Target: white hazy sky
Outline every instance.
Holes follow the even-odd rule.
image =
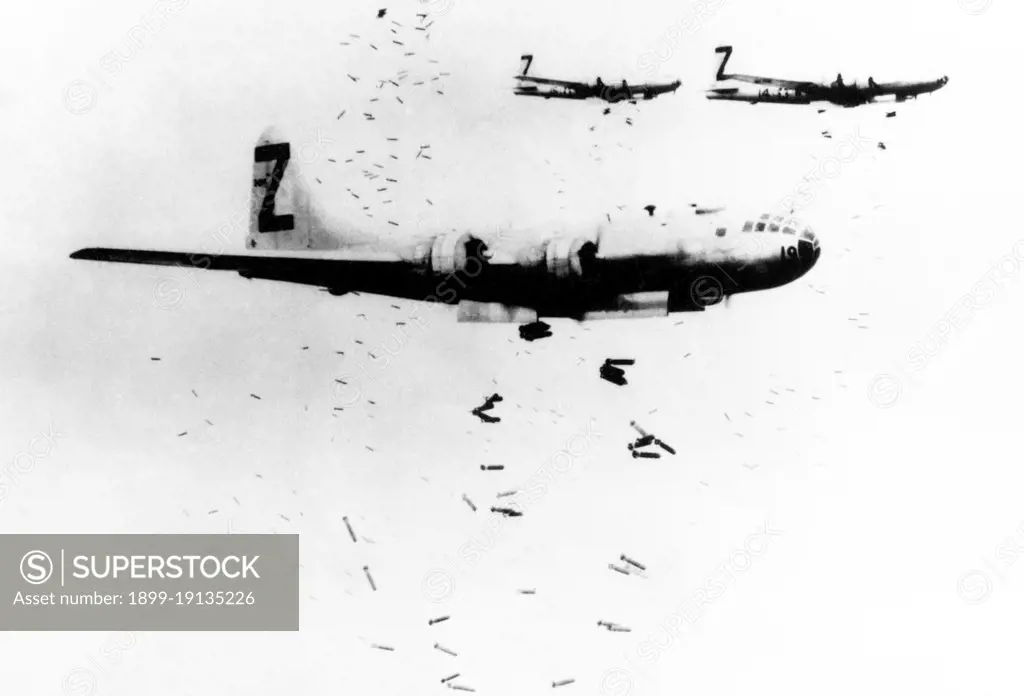
[[[96,7],[70,2],[7,3],[0,13],[0,97],[7,157],[2,172],[5,250],[0,256],[1,531],[7,532],[300,533],[302,546],[302,631],[281,634],[9,633],[0,637],[3,692],[30,695],[446,693],[438,680],[455,672],[480,694],[538,693],[557,679],[577,679],[565,692],[616,696],[678,693],[1017,694],[1024,573],[1004,551],[1024,543],[1018,439],[1024,283],[1010,257],[1017,240],[1020,87],[1011,79],[1022,9],[1007,0],[634,2],[611,4],[446,0],[389,2],[386,20],[375,19],[376,4],[177,1],[155,33],[132,30],[161,3],[118,0]],[[321,147],[310,169],[322,197],[371,229],[396,219],[402,233],[508,225],[546,232],[654,203],[663,211],[698,202],[746,215],[773,209],[847,140],[868,139],[868,148],[811,187],[814,199],[801,213],[823,236],[822,260],[798,283],[697,315],[580,325],[555,321],[553,338],[523,344],[512,326],[459,325],[443,310],[401,339],[414,303],[365,296],[336,298],[310,289],[216,274],[71,262],[68,253],[89,245],[212,250],[241,251],[253,142],[272,122]],[[714,46],[735,45],[731,69],[794,78],[930,79],[949,74],[949,86],[884,118],[886,105],[839,111],[706,102],[701,93],[717,66]],[[511,80],[525,51],[535,53],[533,73],[572,78],[682,79],[680,92],[601,116],[602,105],[516,99]],[[598,436],[521,519],[507,521],[488,545],[486,510],[499,492],[521,486],[588,423]],[[726,590],[652,662],[637,654],[697,588],[724,576]],[[1001,284],[934,350],[938,322],[1002,259]],[[678,448],[678,457],[633,461],[626,450],[633,418]],[[359,148],[401,180],[386,208],[348,159]],[[780,534],[732,580],[717,570],[766,523]],[[59,432],[54,448],[14,481],[10,465],[35,436]],[[597,379],[601,360],[635,356],[623,389]],[[481,425],[467,411],[496,390],[501,424]],[[623,552],[649,565],[647,580],[606,569]],[[404,68],[426,84],[378,91],[375,82]],[[351,207],[346,186],[375,201],[372,220]],[[433,13],[429,43],[413,29],[417,11]],[[335,394],[333,378],[357,375],[358,392]],[[474,537],[488,549],[473,563],[459,552]],[[118,49],[126,59],[115,76],[104,69],[104,56]],[[383,344],[396,353],[385,367],[366,355]],[[906,356],[917,343],[935,353],[922,366]],[[629,625],[633,633],[605,633],[598,619]],[[352,545],[341,517],[347,515],[363,539]],[[103,649],[114,640],[130,646],[115,660]],[[360,571],[369,564],[380,590],[372,593]],[[665,58],[654,76],[643,71],[655,52]],[[392,43],[392,17],[411,56]],[[481,507],[475,516],[460,499],[465,492]],[[428,142],[432,159],[412,158]],[[338,398],[357,402],[335,413]]]

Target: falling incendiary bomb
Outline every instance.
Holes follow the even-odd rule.
[[[445,685],[450,689],[471,692],[475,692],[475,689],[463,685],[453,684],[449,682]]]
[[[620,560],[642,571],[646,571],[646,566],[628,557],[624,554],[620,554]]]
[[[455,679],[456,678],[460,676],[460,673],[456,673],[448,677],[441,679],[441,683],[446,683]]]
[[[614,632],[631,632],[631,629],[627,627],[618,625],[611,625],[607,627],[609,631]]]
[[[655,439],[653,435],[647,435],[637,439],[635,442],[628,446],[629,450],[645,447],[653,443]]]
[[[499,493],[498,493],[496,497],[500,498],[504,497],[508,497],[516,495],[519,492],[516,490],[509,490],[511,491],[507,491]]]
[[[480,408],[476,408],[471,411],[472,415],[477,416],[482,422],[489,423],[493,423],[500,422],[500,417],[496,417],[490,416],[482,412]]]
[[[576,679],[564,679],[566,680],[554,681],[552,683],[552,688],[555,688],[568,685],[574,683]]]
[[[654,444],[671,454],[676,455],[675,449],[652,434],[648,433],[634,421],[630,421],[630,425],[642,436],[626,447],[631,451],[634,458],[660,458],[661,454],[648,452],[638,452],[639,449]]]
[[[478,407],[478,410],[483,411],[489,410],[493,408],[494,404],[503,401],[503,397],[499,393],[495,393],[490,396],[485,398],[485,402],[482,406]]]
[[[394,648],[386,645],[371,644],[371,648],[386,651],[394,651]]]
[[[536,321],[531,323],[523,325],[519,327],[519,332],[521,339],[530,342],[551,336],[550,325],[542,321]]]
[[[454,657],[458,657],[457,653],[443,646],[438,643],[435,643],[434,648],[438,650],[446,653]]]
[[[523,513],[510,508],[500,507],[492,507],[490,508],[491,512],[502,514],[507,517],[518,517],[523,516]]]
[[[369,566],[363,566],[364,572],[373,591],[377,590],[375,583],[368,567]]]
[[[481,470],[486,470],[490,471],[497,470],[503,470],[505,465],[481,465]]]
[[[536,590],[534,589],[520,589],[516,591],[520,594],[527,595],[532,595],[536,594]]]
[[[640,435],[645,437],[649,435],[644,429],[639,426],[635,420],[630,422],[630,426],[634,428]]]
[[[606,381],[610,382],[619,386],[624,386],[628,383],[624,376],[624,371],[620,368],[609,365],[606,363],[601,366],[599,370],[600,377]]]
[[[451,616],[444,616],[428,620],[428,625],[434,625],[440,623],[449,619]]]
[[[353,542],[355,543],[357,542],[357,538],[351,525],[348,520],[347,516],[343,517],[343,521],[348,531]]]
[[[608,563],[608,568],[616,571],[622,574],[629,575],[630,573],[628,568],[620,567],[612,563]]]
[[[623,387],[627,382],[624,376],[624,370],[619,365],[629,366],[635,364],[635,359],[613,359],[609,358],[604,361],[599,371],[601,378]]]
[[[500,421],[500,418],[487,415],[482,412],[490,410],[494,407],[494,404],[503,400],[503,397],[496,393],[486,398],[484,404],[472,410],[471,413],[476,416],[482,421],[486,423],[494,423]]]
[[[474,503],[470,500],[466,494],[463,494],[462,498],[467,504],[474,512],[478,510]]]

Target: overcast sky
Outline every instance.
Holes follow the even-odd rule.
[[[455,672],[480,694],[529,694],[574,677],[568,692],[617,696],[678,692],[1016,694],[1024,571],[996,549],[1024,542],[1018,439],[1024,288],[1016,262],[1020,92],[1009,74],[1022,10],[1006,0],[571,3],[441,0],[355,7],[345,3],[116,0],[97,9],[69,1],[5,6],[0,29],[7,163],[2,172],[6,251],[0,255],[0,458],[5,473],[0,528],[6,533],[301,533],[302,631],[290,634],[44,633],[0,637],[6,693],[124,694],[443,693],[440,679]],[[647,203],[683,216],[689,204],[724,205],[737,220],[777,209],[811,175],[812,200],[798,213],[822,235],[822,260],[799,282],[695,315],[582,325],[554,320],[553,337],[527,345],[510,325],[458,324],[449,310],[430,313],[427,327],[400,332],[416,303],[366,296],[333,297],[314,289],[207,272],[73,262],[67,254],[86,245],[242,252],[254,140],[273,123],[306,148],[317,197],[368,231],[400,236],[463,229],[540,234],[616,221],[607,245],[638,246],[651,232],[630,220]],[[708,102],[702,95],[718,67],[714,46],[733,44],[732,70],[796,79],[951,79],[945,89],[907,104],[844,110]],[[683,80],[680,91],[602,115],[603,104],[519,99],[510,90],[523,52],[535,54],[531,74],[574,79]],[[725,591],[650,661],[638,653],[709,578],[724,579]],[[489,538],[487,508],[540,472],[551,473],[547,494]],[[676,447],[677,457],[630,459],[631,418]],[[349,159],[361,148],[399,181],[386,205]],[[21,474],[9,467],[34,437],[55,431],[53,447]],[[635,357],[624,388],[597,379],[598,365],[607,357]],[[566,472],[553,471],[552,459],[580,429],[593,434]],[[720,569],[760,537],[768,546],[730,579]],[[482,425],[468,411],[497,390],[499,424]],[[646,580],[607,570],[624,552],[649,566]],[[975,302],[954,328],[943,317],[967,295]],[[116,663],[102,655],[112,639],[131,645]],[[348,197],[347,187],[374,201],[370,218]],[[376,85],[403,68],[411,71],[400,89]],[[415,30],[417,11],[431,14],[430,40]],[[608,633],[598,619],[628,625],[632,633]],[[394,354],[386,364],[367,355],[383,345]],[[333,388],[343,374],[355,377],[350,392]],[[379,590],[372,593],[360,569],[371,567]],[[353,545],[341,517],[349,517],[361,539]],[[836,171],[823,162],[856,151]]]

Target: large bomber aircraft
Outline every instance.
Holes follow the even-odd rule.
[[[620,84],[605,84],[599,76],[594,83],[570,81],[530,76],[528,72],[533,60],[533,54],[526,54],[521,56],[520,74],[514,77],[519,81],[514,93],[520,96],[528,96],[580,100],[596,98],[612,103],[640,98],[649,100],[661,94],[676,91],[682,83],[677,80],[670,83],[645,83],[630,85],[623,79]]]
[[[819,237],[809,228],[792,219],[766,214],[731,228],[704,215],[675,226],[651,217],[627,230],[636,232],[640,224],[655,225],[670,241],[662,248],[635,253],[606,253],[601,249],[602,229],[595,227],[596,237],[555,237],[520,249],[490,248],[477,234],[453,230],[404,242],[382,243],[349,223],[329,216],[312,196],[289,142],[269,128],[255,146],[250,221],[245,253],[234,255],[134,249],[86,248],[70,254],[73,259],[173,266],[237,272],[242,277],[317,286],[337,296],[356,291],[457,306],[458,321],[531,323],[542,317],[567,317],[579,320],[621,317],[661,316],[680,311],[701,311],[731,295],[783,286],[807,273],[820,256]]]
[[[948,80],[946,76],[933,81],[876,83],[870,76],[866,84],[844,83],[840,74],[833,83],[786,80],[760,76],[726,73],[725,68],[733,50],[732,46],[720,46],[714,50],[723,55],[716,77],[716,84],[705,94],[709,100],[743,101],[753,104],[764,103],[803,104],[824,101],[843,107],[855,107],[889,97],[896,102],[901,102],[924,93],[934,92],[947,84]],[[756,91],[745,90],[739,85],[728,82],[763,86]]]

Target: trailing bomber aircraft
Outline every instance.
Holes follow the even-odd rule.
[[[682,85],[679,80],[669,83],[645,83],[630,85],[623,79],[620,84],[605,84],[599,76],[594,83],[579,82],[529,76],[528,72],[533,60],[533,54],[523,54],[521,58],[521,72],[514,78],[520,82],[515,89],[515,95],[580,100],[596,98],[612,103],[639,98],[649,100],[663,93],[674,92]]]
[[[934,92],[947,84],[948,80],[946,76],[933,81],[876,83],[870,76],[866,84],[845,84],[840,73],[833,83],[788,80],[742,74],[729,74],[724,71],[733,50],[732,46],[719,46],[714,51],[723,55],[716,77],[715,86],[708,90],[706,96],[711,100],[745,101],[752,104],[763,103],[806,104],[813,102],[826,101],[842,107],[854,107],[874,102],[884,97],[890,97],[897,102],[902,102],[910,98],[915,98],[920,94]],[[758,85],[764,87],[755,91],[745,90],[738,85],[728,85],[729,82]]]
[[[819,238],[810,228],[791,219],[766,214],[734,227],[709,216],[687,218],[679,224],[647,216],[621,231],[629,240],[646,225],[669,241],[656,248],[638,252],[606,252],[600,243],[612,226],[595,227],[596,241],[587,235],[554,237],[519,248],[490,247],[474,232],[449,231],[415,238],[406,242],[382,242],[349,222],[330,216],[312,195],[289,142],[269,128],[255,146],[249,230],[244,253],[230,255],[135,249],[85,248],[71,254],[72,259],[185,267],[236,272],[243,277],[318,286],[336,296],[356,291],[457,306],[458,321],[531,323],[542,317],[567,317],[579,320],[621,317],[664,316],[671,312],[700,311],[734,294],[774,288],[796,280],[812,269],[820,254]]]

